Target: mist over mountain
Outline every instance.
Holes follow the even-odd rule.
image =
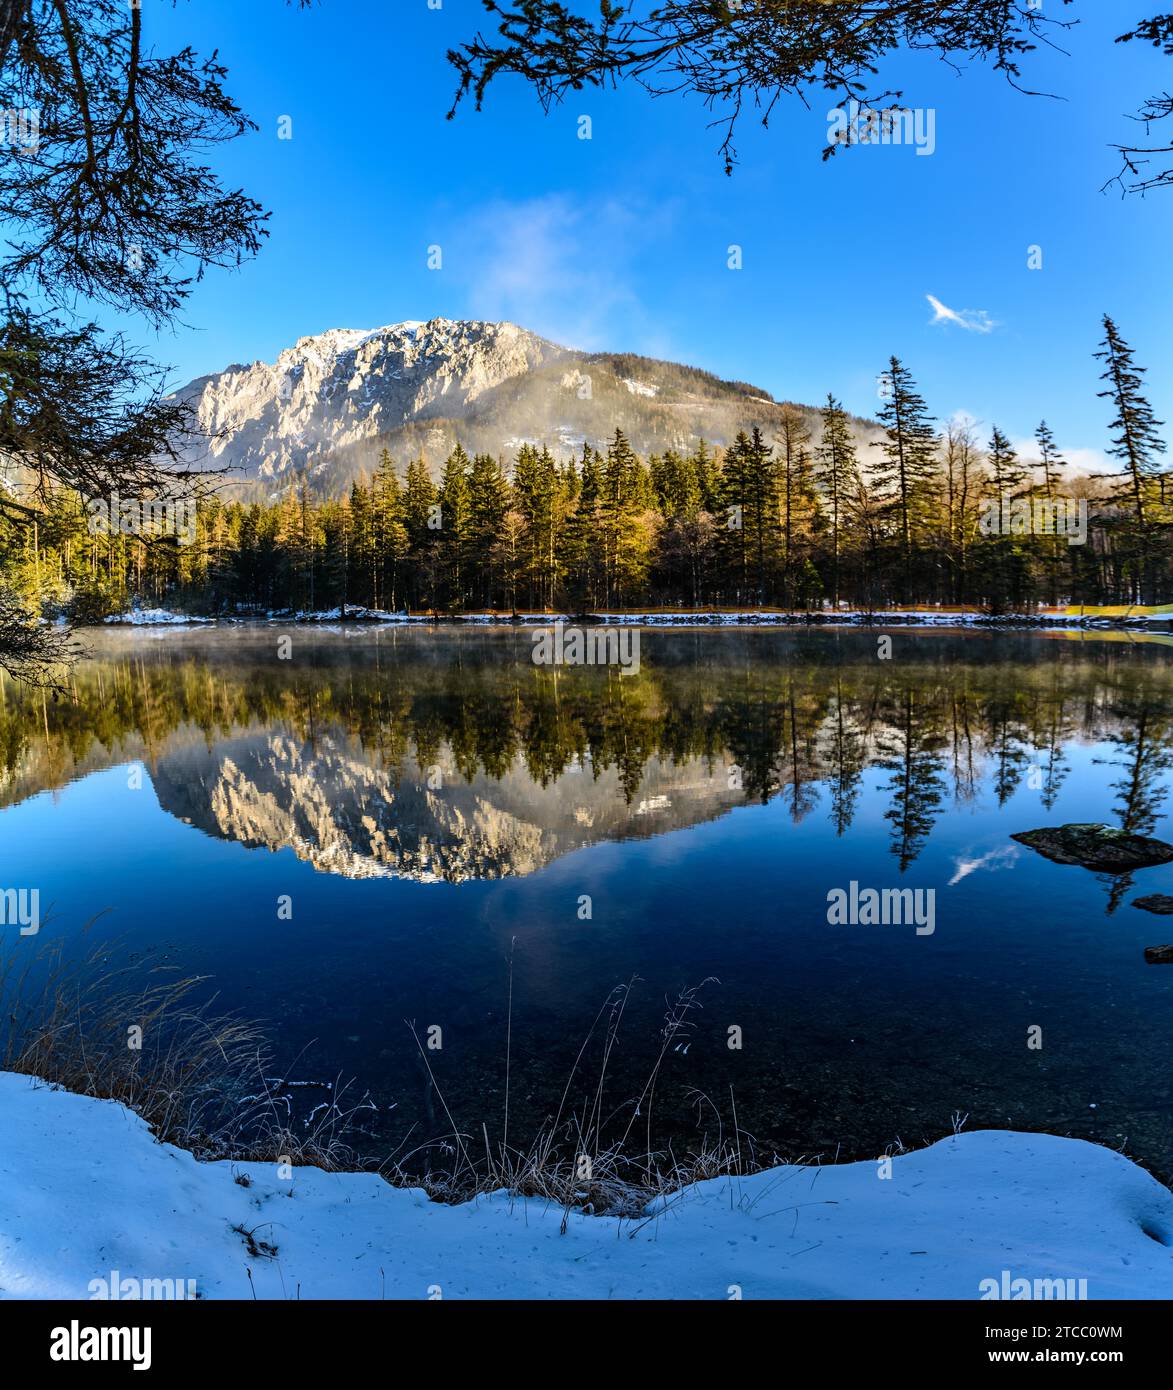
[[[436,318],[425,323],[410,321],[368,331],[337,329],[302,338],[272,363],[236,364],[192,382],[176,395],[192,403],[207,444],[191,456],[204,466],[222,469],[247,490],[269,493],[303,472],[323,495],[338,492],[364,469],[371,470],[384,446],[400,464],[422,452],[435,472],[458,440],[467,451],[509,456],[524,442],[546,443],[560,457],[581,452],[584,441],[602,449],[619,426],[640,454],[690,448],[700,435],[717,447],[731,441],[739,430],[758,425],[771,438],[784,407],[763,390],[741,382],[728,382],[698,368],[629,354],[583,352],[563,347],[513,324]],[[876,435],[874,424],[857,422],[862,440]],[[813,428],[818,412],[800,406]]]

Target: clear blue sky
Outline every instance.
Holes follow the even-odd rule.
[[[177,383],[236,361],[269,360],[303,334],[437,316],[507,318],[569,345],[665,356],[760,385],[778,397],[818,403],[830,389],[861,415],[877,409],[875,378],[892,352],[906,359],[938,418],[961,410],[1022,440],[1045,414],[1068,451],[1102,449],[1110,416],[1095,394],[1100,315],[1111,311],[1149,369],[1150,392],[1162,418],[1173,419],[1173,360],[1169,340],[1173,191],[1124,200],[1099,188],[1119,167],[1110,142],[1134,131],[1127,114],[1173,80],[1173,62],[1148,49],[1107,42],[1131,20],[1161,7],[1152,0],[1083,1],[1084,25],[1063,38],[1071,57],[1039,52],[1030,84],[1066,95],[1066,102],[1022,96],[981,66],[958,76],[928,59],[904,58],[888,78],[912,104],[936,108],[936,153],[926,158],[905,147],[854,148],[823,164],[829,100],[779,106],[769,132],[743,121],[738,170],[725,177],[705,109],[686,98],[648,99],[636,89],[579,95],[547,117],[520,81],[499,80],[479,116],[470,105],[445,122],[454,82],[444,52],[484,21],[480,0],[325,0],[302,12],[274,0],[146,0],[146,31],[160,50],[184,42],[221,52],[231,90],[261,129],[215,156],[216,167],[271,209],[271,235],[258,258],[235,273],[213,272],[190,298],[183,327],[156,344]],[[991,332],[931,321],[930,293],[952,309],[988,316]],[[426,269],[428,245],[443,247],[443,270]],[[726,268],[729,244],[743,247],[744,269]],[[1028,246],[1042,246],[1044,269],[1027,269]],[[593,140],[577,139],[579,115],[592,116]],[[292,140],[278,140],[279,117],[292,117]]]

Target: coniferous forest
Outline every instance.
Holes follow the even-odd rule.
[[[908,368],[894,357],[881,379],[880,439],[861,445],[841,404],[829,394],[816,424],[789,405],[771,439],[754,427],[723,448],[698,438],[691,449],[638,457],[619,428],[605,449],[584,445],[577,457],[558,457],[542,444],[525,444],[509,459],[454,449],[435,476],[422,455],[400,467],[385,448],[344,496],[322,498],[302,476],[267,502],[230,501],[231,486],[211,487],[200,502],[193,536],[142,536],[138,527],[96,527],[81,495],[61,488],[52,493],[33,524],[5,524],[3,577],[31,609],[85,623],[125,611],[131,604],[170,605],[205,614],[327,610],[351,606],[410,612],[589,611],[644,606],[688,608],[766,606],[803,610],[846,606],[871,610],[910,604],[968,605],[999,614],[1058,604],[1160,603],[1169,596],[1170,555],[1163,440],[1131,348],[1107,317],[1100,359],[1114,472],[1075,476],[1044,421],[1027,455],[995,425],[986,440],[970,422],[935,422]],[[1041,503],[1087,507],[1086,535],[1076,539],[1031,525],[987,525],[990,508]]]

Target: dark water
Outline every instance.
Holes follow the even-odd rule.
[[[212,974],[222,1004],[264,1021],[291,1076],[312,1081],[348,1073],[374,1099],[369,1150],[445,1131],[444,1102],[461,1128],[498,1141],[504,1109],[509,959],[513,958],[510,1136],[518,1141],[555,1109],[584,1039],[615,986],[632,981],[602,1103],[624,1125],[659,1045],[666,1010],[684,989],[701,986],[688,1031],[668,1054],[653,1101],[656,1137],[680,1146],[736,1116],[763,1154],[874,1155],[898,1138],[911,1146],[948,1132],[955,1110],[981,1126],[1050,1130],[1121,1146],[1162,1175],[1173,1171],[1173,968],[1146,966],[1143,948],[1173,940],[1173,922],[1130,906],[1141,892],[1173,892],[1173,864],[1121,881],[1050,863],[1009,840],[1013,831],[1097,819],[1173,840],[1169,803],[1173,656],[1164,640],[895,630],[891,660],[879,660],[874,632],[643,631],[640,673],[534,667],[528,633],[504,630],[294,632],[292,660],[278,660],[276,630],[243,628],[213,632],[101,632],[74,681],[76,701],[53,703],[4,686],[0,717],[0,885],[38,886],[55,919],[41,934],[77,932],[96,912],[133,947],[167,948],[180,968]],[[935,928],[828,924],[827,892],[850,884],[936,890]],[[571,1104],[594,1095],[603,1030],[600,1025],[571,1086]],[[407,1022],[442,1029],[442,1047],[427,1054],[441,1094],[430,1087]]]

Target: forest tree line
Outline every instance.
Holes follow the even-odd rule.
[[[755,427],[720,449],[699,438],[693,448],[639,457],[619,428],[604,451],[585,443],[576,457],[559,459],[543,444],[524,444],[511,461],[454,447],[436,481],[422,455],[400,472],[386,450],[344,497],[319,499],[302,476],[271,502],[245,503],[210,494],[197,507],[192,544],[93,526],[95,502],[63,487],[51,493],[32,524],[0,523],[0,577],[33,610],[91,622],[140,602],[214,614],[365,607],[415,613],[593,611],[635,607],[774,607],[803,610],[845,605],[871,610],[907,604],[973,605],[997,612],[1061,603],[1155,603],[1170,597],[1170,554],[1163,439],[1132,352],[1109,317],[1104,320],[1102,395],[1113,410],[1110,475],[1072,478],[1047,423],[1039,424],[1031,459],[1024,460],[997,426],[986,441],[965,421],[937,428],[909,370],[895,357],[882,377],[881,439],[861,445],[840,402],[829,394],[814,428],[795,407],[784,406],[772,439]],[[1054,502],[1075,495],[1087,501],[1089,524],[1084,544],[1053,533],[990,531],[991,501]]]

